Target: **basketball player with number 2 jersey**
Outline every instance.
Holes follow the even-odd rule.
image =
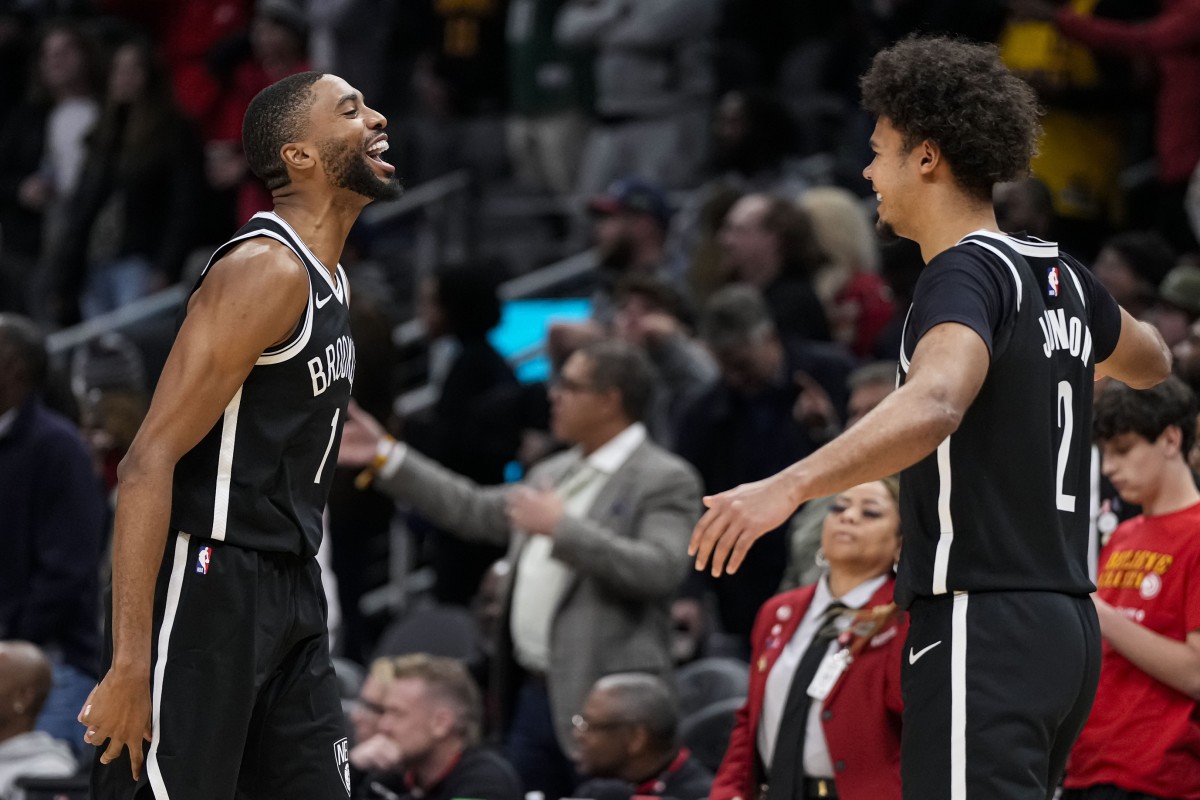
[[[863,173],[877,194],[880,230],[916,241],[925,262],[905,323],[896,391],[833,442],[775,476],[712,497],[691,541],[698,568],[735,569],[755,539],[784,520],[800,502],[899,471],[902,544],[895,600],[910,613],[902,671],[901,787],[905,800],[1049,800],[1060,782],[1068,753],[1090,710],[1099,671],[1100,635],[1086,568],[1092,383],[1105,374],[1144,389],[1168,376],[1171,356],[1157,331],[1123,312],[1086,268],[1048,243],[1000,231],[991,200],[993,185],[1025,176],[1038,136],[1036,95],[1004,67],[993,47],[934,37],[914,37],[878,53],[862,81],[864,107],[878,119],[870,143],[874,157]]]

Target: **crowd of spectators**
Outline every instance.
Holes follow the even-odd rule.
[[[994,188],[1000,227],[1055,241],[1085,261],[1124,308],[1157,326],[1174,352],[1179,380],[1147,400],[1099,391],[1097,491],[1092,504],[1101,585],[1105,663],[1097,712],[1066,782],[1074,798],[1098,783],[1149,796],[1200,798],[1200,757],[1195,656],[1138,633],[1199,649],[1200,603],[1191,545],[1145,543],[1162,528],[1195,538],[1185,524],[1149,522],[1195,505],[1195,400],[1200,372],[1200,0],[1049,2],[1045,0],[886,0],[845,4],[743,0],[0,0],[0,546],[0,800],[20,796],[16,778],[70,774],[83,747],[75,715],[98,675],[115,469],[144,412],[164,342],[112,331],[63,358],[48,359],[42,335],[112,311],[190,277],[195,265],[271,197],[246,169],[240,121],[254,93],[283,76],[312,68],[341,74],[389,118],[390,160],[408,187],[466,168],[480,193],[554,200],[570,219],[552,235],[591,247],[596,259],[581,288],[590,316],[549,326],[541,341],[551,377],[530,382],[490,336],[504,314],[501,281],[545,265],[492,258],[445,265],[415,281],[394,236],[355,230],[342,260],[353,284],[360,378],[328,511],[326,561],[351,728],[351,788],[355,797],[608,797],[747,798],[768,777],[775,797],[827,789],[843,796],[898,796],[899,652],[905,621],[887,606],[899,537],[893,483],[882,482],[810,502],[753,548],[739,572],[717,579],[687,570],[686,536],[702,511],[701,496],[769,476],[852,426],[894,388],[901,327],[923,260],[911,242],[880,240],[863,170],[872,120],[859,109],[857,79],[877,49],[917,31],[995,42],[1005,62],[1038,90],[1045,131],[1029,178]],[[1154,739],[1173,752],[1170,775],[1147,775],[1115,742],[1140,723],[1118,691],[1135,684],[1179,727]],[[403,419],[393,401],[408,374],[397,364],[393,328],[419,319],[432,403]],[[859,649],[842,688],[816,701],[791,696],[792,678],[841,645]],[[1168,499],[1128,477],[1130,448],[1155,446],[1170,462]],[[414,580],[403,603],[362,602],[395,575],[397,530]],[[354,480],[392,436],[398,440],[366,489]],[[1153,548],[1176,557],[1175,567],[1116,563]],[[804,753],[795,765],[771,768],[779,741]],[[839,525],[877,537],[851,547],[835,537]]]

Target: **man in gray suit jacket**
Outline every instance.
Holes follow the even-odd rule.
[[[372,459],[375,487],[408,504],[446,530],[465,538],[508,543],[513,570],[505,596],[494,667],[509,755],[529,791],[541,791],[551,798],[569,794],[576,779],[568,754],[572,746],[571,717],[579,711],[592,684],[607,673],[648,672],[669,679],[671,672],[669,606],[687,568],[686,545],[701,506],[699,478],[688,464],[649,441],[642,422],[653,390],[653,370],[643,353],[630,345],[611,341],[592,344],[571,355],[551,389],[552,429],[557,439],[575,446],[533,467],[524,484],[483,488],[390,439],[375,421],[353,408],[342,438],[342,463],[364,463]]]

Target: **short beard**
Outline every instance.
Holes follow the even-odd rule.
[[[896,232],[891,224],[881,219],[876,218],[875,229],[880,239],[885,243],[893,242],[901,238]]]
[[[349,190],[372,200],[394,200],[402,194],[403,189],[394,173],[388,179],[381,179],[368,164],[366,154],[336,140],[328,139],[318,142],[318,152],[324,165],[330,184],[338,188]]]

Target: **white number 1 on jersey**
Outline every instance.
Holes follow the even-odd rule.
[[[318,470],[314,479],[314,483],[320,483],[322,474],[336,435],[336,428],[340,412],[340,407],[335,412],[331,421],[331,431],[329,440]]]

